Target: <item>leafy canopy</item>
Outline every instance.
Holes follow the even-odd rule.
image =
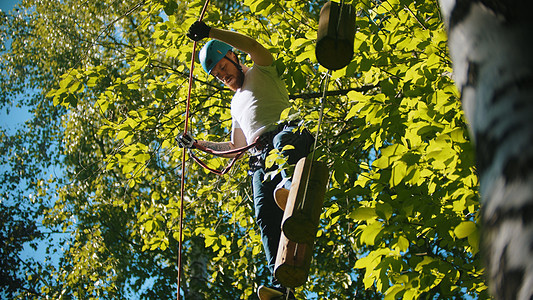
[[[129,298],[132,294],[150,298],[170,298],[176,294],[178,221],[181,200],[185,206],[183,295],[193,298],[250,298],[267,276],[258,229],[254,222],[246,163],[241,161],[223,178],[208,173],[196,164],[181,165],[181,152],[174,139],[183,129],[192,44],[184,34],[198,16],[204,1],[99,1],[95,3],[76,0],[61,1],[23,1],[23,22],[16,27],[31,34],[13,37],[13,44],[25,42],[35,48],[24,62],[11,61],[12,67],[29,65],[28,78],[44,83],[37,111],[54,110],[61,116],[60,151],[64,173],[53,203],[49,205],[42,223],[48,228],[60,228],[71,236],[64,244],[61,261],[44,274],[50,284],[36,283],[42,293],[55,298],[61,295],[83,298]],[[378,0],[344,1],[357,9],[354,59],[348,66],[331,74],[318,148],[317,157],[328,164],[331,174],[308,283],[296,291],[299,296],[333,299],[383,297],[387,299],[486,297],[479,255],[477,180],[464,118],[452,80],[445,33],[437,1]],[[314,51],[321,1],[295,1],[246,0],[239,4],[232,1],[212,1],[204,19],[211,26],[236,30],[255,38],[275,54],[275,63],[287,85],[293,106],[283,117],[301,119],[310,130],[316,133],[321,90],[327,70],[317,64]],[[231,121],[229,106],[232,93],[195,67],[190,122],[193,137],[214,141],[228,140]],[[179,199],[181,168],[186,172],[185,198]],[[226,160],[204,156],[211,167],[221,168]],[[36,201],[44,201],[45,193],[41,188]]]

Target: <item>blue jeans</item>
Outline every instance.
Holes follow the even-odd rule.
[[[274,190],[279,182],[287,175],[283,172],[271,180],[265,180],[265,171],[264,167],[255,170],[252,175],[252,183],[256,223],[258,224],[265,253],[270,271],[272,275],[271,280],[272,285],[277,283],[273,275],[274,271],[276,257],[281,233],[281,223],[283,215],[283,211],[277,206],[273,196]],[[281,151],[285,145],[291,145],[295,148],[283,151],[282,155],[286,156],[289,164],[296,164],[301,157],[306,157],[310,152],[314,139],[307,130],[300,130],[295,126],[286,125],[281,131],[274,136],[270,144],[262,151],[260,159],[264,160],[271,149],[277,149]],[[290,180],[286,183],[285,187],[290,187]]]

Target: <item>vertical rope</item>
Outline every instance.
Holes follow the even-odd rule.
[[[321,125],[323,116],[324,106],[324,102],[327,92],[331,71],[329,69],[326,75],[324,87],[323,92],[321,99],[321,104],[317,130],[314,143],[313,149],[310,160],[309,165],[304,193],[302,200],[299,205],[299,209],[303,209],[307,195],[308,185],[309,187],[310,176],[317,146],[318,139]],[[338,38],[341,22],[344,5],[344,0],[340,0],[340,6],[339,13],[335,31],[336,37],[336,43]]]
[[[180,203],[179,230],[179,234],[178,259],[177,263],[178,265],[177,288],[177,300],[181,299],[180,298],[181,283],[182,271],[182,261],[183,239],[183,229],[184,207],[184,196],[185,176],[186,154],[187,150],[183,147],[182,164],[181,180]],[[186,105],[186,113],[185,120],[184,133],[188,133],[188,124],[190,112],[190,101],[192,88],[193,74],[195,59],[197,43],[198,42],[194,41],[192,54],[191,58],[191,62],[188,86],[188,91]],[[202,21],[208,5],[209,1],[210,0],[206,0],[202,9],[199,19],[199,21]]]
[[[317,128],[317,132],[316,132],[313,150],[311,160],[315,159],[314,158],[315,153],[319,136],[319,134],[323,117],[324,105],[324,101],[327,93],[331,71],[329,69],[326,75],[324,87],[323,92],[323,94],[321,98],[321,104]]]
[[[324,87],[323,94],[321,98],[321,103],[319,116],[317,128],[317,131],[315,135],[315,139],[311,156],[307,173],[306,183],[302,200],[298,205],[299,209],[303,209],[305,202],[306,197],[307,199],[307,194],[310,178],[310,176],[314,159],[318,141],[322,121],[323,117],[324,107],[324,102],[327,92],[331,70],[328,70],[326,75]]]

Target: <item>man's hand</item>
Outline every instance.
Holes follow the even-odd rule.
[[[196,140],[187,134],[186,133],[177,137],[176,140],[180,148],[185,148],[190,149],[195,148],[195,146]]]
[[[199,41],[205,38],[209,37],[209,33],[211,29],[212,28],[204,23],[205,22],[199,21],[195,21],[190,27],[188,31],[187,36],[194,41]]]

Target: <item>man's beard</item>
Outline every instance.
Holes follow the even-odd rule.
[[[237,75],[235,79],[236,83],[236,85],[239,87],[237,88],[241,88],[244,82],[244,77],[245,77],[243,72],[241,70]]]

